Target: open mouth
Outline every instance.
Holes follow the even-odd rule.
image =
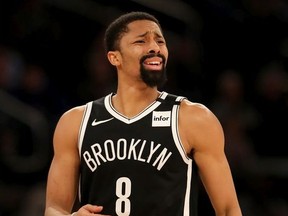
[[[161,70],[162,68],[162,62],[163,62],[161,58],[157,57],[153,57],[151,58],[147,58],[143,63],[145,68],[149,70]]]

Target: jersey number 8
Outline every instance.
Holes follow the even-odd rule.
[[[116,182],[116,195],[118,198],[115,205],[116,213],[119,216],[129,216],[131,211],[131,204],[129,198],[131,194],[131,182],[129,178],[125,177],[120,177]]]

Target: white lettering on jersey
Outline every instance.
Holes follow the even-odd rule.
[[[137,139],[139,140],[131,139],[130,143],[126,139],[122,138],[115,143],[111,140],[107,140],[101,145],[98,143],[93,144],[91,147],[91,151],[86,150],[83,154],[83,158],[90,170],[93,172],[103,163],[110,162],[116,160],[134,160],[151,164],[155,167],[160,171],[167,161],[172,154],[172,152],[168,152],[167,148],[161,148],[161,144],[155,145],[152,140],[148,145],[146,140]],[[145,156],[143,153],[146,148],[149,148],[148,155]]]

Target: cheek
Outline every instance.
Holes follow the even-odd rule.
[[[165,63],[165,67],[167,64],[169,55],[168,52],[167,53],[163,53],[163,55],[164,55],[166,59]]]
[[[139,63],[139,54],[133,53],[129,54],[126,54],[126,55],[122,57],[122,60],[124,64],[134,64]]]
[[[138,55],[137,56],[135,55],[126,55],[122,57],[122,59],[121,63],[123,67],[124,68],[130,70],[136,70],[134,69],[139,70],[140,68],[140,61]]]
[[[167,48],[163,48],[161,51],[161,52],[166,58],[166,62],[167,62],[169,54],[168,49]]]

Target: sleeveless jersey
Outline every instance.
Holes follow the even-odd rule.
[[[87,103],[79,133],[79,152],[81,160],[79,190],[80,205],[91,204],[100,205],[104,207],[102,214],[117,216],[192,216],[196,210],[192,208],[191,188],[192,176],[194,165],[193,160],[187,156],[179,138],[178,127],[178,115],[180,104],[184,97],[171,95],[166,92],[161,92],[160,96],[142,112],[132,118],[127,118],[113,108],[112,103],[113,93],[94,101]]]

